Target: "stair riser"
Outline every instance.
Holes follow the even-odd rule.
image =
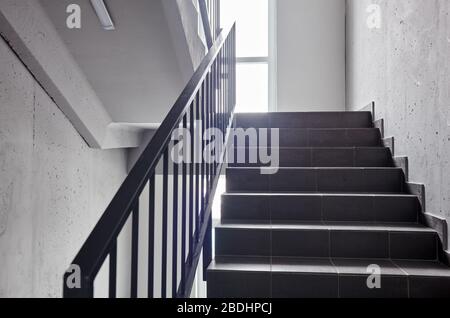
[[[236,119],[236,123],[237,127],[248,128],[263,128],[267,127],[280,128],[369,128],[373,127],[372,118],[371,114],[368,112],[349,112],[345,113],[280,113],[258,114],[237,114]]]
[[[270,175],[262,175],[260,169],[227,169],[227,192],[302,192],[309,193],[318,192],[385,193],[404,193],[404,176],[401,169],[375,169],[371,170],[359,169],[280,169],[276,174]]]
[[[392,222],[413,223],[418,222],[419,208],[419,203],[416,197],[374,196],[321,196],[317,195],[305,196],[278,196],[274,195],[268,196],[243,196],[223,195],[222,200],[222,221],[255,221],[267,223],[279,223],[288,224],[292,222],[318,222],[322,221],[337,222],[369,222],[388,223]]]
[[[343,149],[321,148],[282,148],[278,149],[279,157],[279,166],[282,167],[391,167],[393,166],[390,152],[388,148],[347,148]],[[253,167],[270,166],[270,164],[260,162],[259,153],[268,154],[273,154],[272,150],[265,148],[261,149],[255,148],[240,148],[234,150],[234,161],[239,162],[238,158],[244,157],[246,162],[240,163],[231,163],[229,167]],[[257,158],[256,162],[250,162],[250,158]]]
[[[208,289],[207,287],[208,298],[270,298],[271,296],[270,272],[208,272],[207,279]]]
[[[255,256],[296,257],[329,258],[327,257],[342,258],[401,259],[424,260],[437,260],[437,252],[438,236],[432,232],[403,232],[399,233],[384,231],[312,230],[280,230],[216,228],[216,256]]]
[[[279,129],[278,134],[279,138],[275,138],[270,130],[262,134],[258,131],[256,141],[254,138],[250,141],[248,136],[245,142],[236,138],[235,137],[234,144],[237,147],[253,147],[266,146],[283,148],[284,147],[290,148],[295,147],[382,147],[381,140],[381,135],[379,129]],[[259,136],[263,136],[264,140],[260,141]],[[272,144],[272,139],[279,143]]]
[[[285,273],[218,272],[208,272],[208,298],[215,298],[332,298],[447,298],[450,294],[450,278],[446,277],[390,276],[385,275],[381,277],[381,289],[367,289],[367,275],[348,275]]]
[[[332,274],[275,273],[221,272],[208,272],[208,297],[213,298],[325,298],[408,298],[408,278],[405,276],[382,276],[382,282],[381,289],[369,289],[367,286],[368,275],[357,275],[353,276]],[[421,293],[417,292],[417,297],[423,297],[424,292],[422,290]],[[429,291],[431,291],[434,286],[430,286]],[[444,295],[441,288],[441,297]]]

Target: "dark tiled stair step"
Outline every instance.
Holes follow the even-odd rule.
[[[224,223],[217,225],[215,230],[216,238],[215,242],[216,248],[216,255],[223,256],[246,256],[309,257],[364,258],[387,259],[387,258],[398,259],[438,260],[438,236],[435,231],[418,224],[403,225],[395,224],[362,224],[322,223],[279,225],[257,224],[230,224]]]
[[[379,147],[353,147],[346,148],[281,148],[277,149],[279,156],[279,166],[282,167],[393,167],[391,155],[389,148]],[[270,165],[270,162],[262,162],[260,153],[274,156],[273,150],[265,148],[260,148],[235,148],[233,163],[228,164],[231,167],[257,167]]]
[[[401,261],[370,259],[294,258],[253,258],[219,257],[210,266],[208,270],[208,297],[215,298],[348,298],[397,298],[450,297],[450,268],[435,261]],[[367,282],[369,275],[368,270],[370,265],[378,265],[381,271],[381,289],[368,289]]]
[[[408,195],[381,195],[359,194],[249,194],[237,193],[222,195],[222,220],[237,220],[279,223],[285,223],[303,221],[323,221],[378,222],[387,223],[391,222],[414,223],[418,222],[419,202],[416,196]]]
[[[381,147],[381,135],[379,129],[371,128],[350,128],[328,129],[302,129],[294,128],[286,129],[282,128],[278,130],[278,139],[271,131],[267,131],[263,134],[264,138],[265,146],[276,147],[282,148],[283,147]],[[234,145],[237,147],[256,147],[262,145],[259,140],[261,133],[259,130],[251,134],[248,130],[244,136],[243,132],[239,135],[239,130],[236,130],[236,134],[242,138],[234,137]],[[250,144],[248,136],[252,136]],[[277,144],[271,142],[272,138]],[[247,141],[243,138],[246,137]],[[270,140],[269,144],[266,143]]]
[[[237,127],[248,128],[263,128],[267,127],[280,128],[368,128],[373,127],[371,112],[318,112],[290,113],[288,112],[284,113],[276,112],[278,113],[250,114],[246,114],[244,113],[236,115],[236,123]]]
[[[336,192],[343,193],[347,192],[356,193],[404,193],[404,172],[399,168],[280,168],[273,174],[262,174],[262,169],[272,169],[270,168],[228,168],[226,177],[227,183],[227,192]]]

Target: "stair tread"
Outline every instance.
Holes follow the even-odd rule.
[[[269,170],[277,169],[280,170],[350,170],[354,171],[359,170],[363,170],[361,171],[368,170],[374,171],[381,170],[388,170],[397,171],[402,170],[402,168],[396,167],[229,167],[226,169],[231,170],[262,170],[260,169]]]
[[[342,231],[360,231],[364,232],[369,231],[409,232],[436,233],[435,230],[420,224],[400,223],[353,223],[347,222],[343,223],[333,222],[312,222],[304,223],[306,222],[286,224],[271,224],[257,223],[253,221],[247,223],[240,220],[235,222],[229,219],[227,222],[223,222],[216,224],[216,228],[223,229],[237,229],[260,230],[319,230]]]
[[[307,128],[298,128],[288,127],[286,128],[283,127],[279,128],[275,128],[280,130],[303,131],[307,130],[314,131],[321,131],[325,130],[332,131],[341,131],[345,130],[354,131],[363,131],[365,130],[370,131],[379,130],[378,128],[370,127],[341,127],[319,128],[313,128],[315,127]],[[271,127],[267,127],[265,128],[269,128]]]
[[[272,113],[240,113],[236,115],[236,123],[238,127],[332,127],[373,127],[372,118],[372,114],[369,112],[276,112]]]
[[[367,115],[372,113],[368,111],[302,111],[288,112],[290,111],[285,112],[279,111],[281,112],[275,112],[253,113],[246,112],[238,113],[237,116],[252,116],[252,117],[256,115],[265,116],[271,116],[275,115],[280,116],[287,115],[285,116],[300,115],[298,116],[305,115],[337,115],[346,114],[363,115]]]
[[[219,257],[212,262],[207,271],[221,272],[219,271],[256,272],[270,272],[311,274],[342,275],[359,275],[368,276],[367,268],[371,265],[378,265],[381,269],[381,275],[390,276],[450,277],[450,267],[438,261],[423,261],[419,260],[403,261],[387,259],[362,259],[328,258],[260,258],[238,257]]]
[[[234,145],[234,149],[251,149],[255,148],[262,149],[269,149],[300,150],[304,149],[305,150],[311,150],[309,149],[316,150],[314,149],[321,150],[376,150],[386,150],[391,148],[387,147],[386,147],[382,145],[372,146],[338,146],[334,147],[328,146],[291,146],[271,147],[263,146],[248,145],[244,147],[239,145]],[[233,149],[233,147],[230,148]]]
[[[265,197],[269,196],[284,197],[321,197],[325,196],[332,197],[391,197],[414,198],[418,197],[416,195],[406,194],[398,193],[400,194],[394,194],[390,193],[384,194],[374,193],[376,194],[370,193],[366,193],[368,194],[362,193],[300,193],[302,192],[296,193],[288,192],[284,193],[280,192],[275,193],[265,192],[238,192],[234,193],[225,193],[221,196],[244,197],[248,196],[257,197]]]

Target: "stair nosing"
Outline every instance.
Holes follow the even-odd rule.
[[[313,258],[307,257],[276,257],[263,264],[259,263],[246,263],[247,266],[257,266],[266,267],[266,269],[249,269],[248,267],[245,269],[239,268],[244,264],[239,262],[232,262],[227,264],[230,268],[219,268],[222,262],[214,260],[207,269],[208,272],[220,273],[235,272],[246,272],[280,274],[317,275],[359,276],[367,276],[370,274],[356,270],[343,272],[338,269],[344,265],[336,265],[336,262],[351,261],[358,261],[375,264],[383,262],[388,262],[400,272],[394,273],[389,271],[382,273],[382,276],[395,277],[450,277],[450,268],[440,261],[426,260],[401,260],[386,258],[382,259],[362,258],[321,258],[317,257]],[[309,265],[311,267],[333,267],[333,270],[324,270],[320,271],[314,270],[294,270],[296,264],[282,264],[282,260],[301,261],[329,261],[331,265]],[[422,265],[426,267],[419,269],[410,269],[415,265]],[[292,265],[291,269],[283,270],[275,268],[277,267],[288,267]],[[224,259],[232,259],[237,257],[231,256],[220,256]],[[430,272],[434,270],[444,271],[437,275]],[[398,264],[400,262],[410,263],[408,266],[402,266]],[[275,258],[281,263],[275,264],[272,263]],[[304,265],[305,269],[308,265],[298,264],[299,268]],[[246,259],[246,257],[240,257],[240,259]],[[448,268],[448,274],[446,271]]]
[[[278,168],[278,170],[376,170],[386,170],[399,171],[403,171],[402,168],[398,167],[343,167],[269,167],[262,166],[258,167],[227,167],[228,170],[258,170],[262,169],[266,170]]]
[[[293,192],[286,193],[280,192],[279,193],[269,192],[227,192],[222,194],[223,197],[260,197],[265,196],[272,197],[284,197],[282,196],[291,197],[296,197],[294,196],[303,197],[389,197],[412,198],[417,198],[417,196],[412,194],[405,194],[401,193],[397,194],[387,193],[388,194],[370,193],[334,193],[307,193],[301,192],[297,193]]]
[[[282,231],[319,231],[342,232],[377,232],[400,233],[430,233],[437,234],[437,231],[428,227],[422,225],[418,223],[417,227],[411,225],[416,225],[416,224],[407,223],[385,224],[376,223],[372,224],[350,224],[347,222],[341,222],[344,224],[322,224],[312,222],[314,223],[280,224],[263,223],[259,224],[251,223],[247,224],[243,223],[219,223],[215,225],[215,229],[236,230],[259,230]],[[324,223],[334,223],[332,222],[321,222]]]

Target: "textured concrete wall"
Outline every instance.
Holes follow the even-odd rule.
[[[396,136],[396,154],[410,156],[410,181],[426,184],[427,195],[427,211],[444,217],[450,222],[450,75],[450,0],[347,0],[347,96],[349,109],[356,110],[373,100],[376,100],[376,117],[386,119],[386,134]],[[367,20],[370,15],[366,10],[370,4],[377,4],[381,10],[381,21],[380,28],[369,29]]]
[[[90,149],[67,119],[20,62],[3,40],[0,40],[0,269],[0,297],[60,297],[62,289],[62,275],[123,180],[126,174],[126,154],[121,150],[102,151]]]

